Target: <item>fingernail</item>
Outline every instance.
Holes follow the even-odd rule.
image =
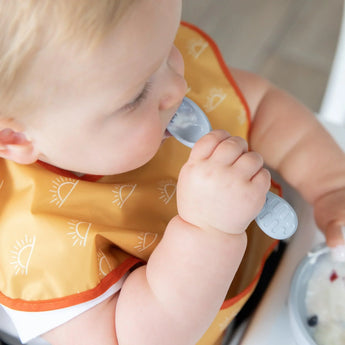
[[[337,245],[339,246],[332,247],[330,248],[331,252],[331,256],[333,260],[333,261],[340,262],[345,262],[345,245]],[[341,227],[344,228],[345,230],[345,227]]]

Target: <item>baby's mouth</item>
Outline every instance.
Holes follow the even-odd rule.
[[[163,141],[168,138],[172,136],[173,136],[166,127],[165,133],[164,131],[162,142]],[[179,104],[176,108],[173,113],[173,115],[170,120],[167,126],[169,126],[170,123],[176,115],[176,111],[177,112],[179,108],[182,103],[182,102],[181,100],[181,104]]]
[[[172,136],[170,132],[166,129],[163,135],[163,140],[164,140]]]

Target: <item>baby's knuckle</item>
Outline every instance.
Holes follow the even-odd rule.
[[[255,179],[259,185],[260,186],[263,188],[268,190],[270,188],[271,182],[271,175],[269,171],[267,169],[263,168],[257,173],[256,179]]]
[[[238,136],[230,136],[226,141],[227,144],[230,145],[238,147],[247,147],[247,143],[246,140]]]
[[[266,182],[268,187],[270,187],[271,183],[271,174],[269,170],[265,168],[262,168],[262,173],[264,176],[264,178]]]
[[[216,168],[215,170],[212,165],[211,165],[206,162],[199,162],[198,163],[194,163],[186,164],[183,168],[184,170],[184,174],[187,174],[189,178],[190,183],[199,184],[204,183],[209,180],[213,178],[216,172]]]
[[[206,148],[213,147],[217,146],[220,140],[218,134],[213,131],[203,136],[196,144],[197,145],[200,147]]]
[[[251,152],[248,152],[247,156],[251,163],[254,164],[259,165],[263,165],[263,157],[258,153],[254,151],[249,151]]]
[[[240,144],[246,144],[247,142],[245,139],[239,136],[232,136],[231,139],[236,142]]]
[[[231,137],[227,138],[222,144],[225,146],[230,147],[234,148],[232,147],[237,147],[241,146],[239,140],[238,140],[234,137]]]

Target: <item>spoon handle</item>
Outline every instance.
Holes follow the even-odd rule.
[[[273,193],[269,191],[266,196],[266,200],[265,204],[263,208],[255,219],[256,222],[263,232],[264,232],[269,236],[273,238],[282,240],[287,238],[293,235],[297,229],[298,223],[298,219],[296,214],[294,210],[289,203],[280,197]]]

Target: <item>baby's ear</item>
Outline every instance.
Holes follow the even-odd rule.
[[[23,132],[19,131],[9,128],[0,129],[0,157],[22,164],[31,164],[37,161],[38,157],[37,153],[31,140],[28,139]]]

